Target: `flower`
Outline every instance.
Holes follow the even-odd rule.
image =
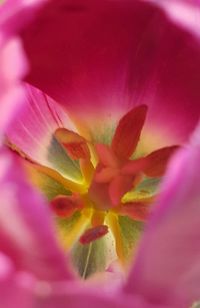
[[[67,298],[73,307],[79,307],[82,300],[86,299],[94,305],[104,305],[148,307],[152,305],[176,307],[177,305],[186,306],[198,299],[198,290],[194,284],[186,295],[181,292],[189,287],[189,281],[198,280],[198,275],[194,274],[193,265],[199,252],[194,253],[197,233],[190,226],[194,213],[184,211],[184,200],[190,200],[195,209],[199,196],[193,183],[199,179],[193,164],[191,171],[184,166],[192,159],[197,163],[199,156],[199,142],[179,151],[164,181],[162,193],[157,197],[160,179],[173,152],[187,141],[199,118],[199,93],[197,79],[199,67],[199,42],[197,36],[178,27],[151,2],[131,1],[76,2],[73,6],[69,1],[41,1],[19,2],[13,17],[15,22],[24,10],[29,13],[33,9],[30,22],[16,24],[31,68],[24,85],[26,100],[20,114],[10,124],[5,133],[5,143],[22,157],[26,172],[11,178],[3,176],[2,183],[16,186],[14,196],[3,190],[7,204],[28,223],[30,218],[23,206],[29,196],[39,196],[26,182],[26,177],[46,195],[48,201],[44,214],[44,228],[38,230],[39,238],[29,237],[30,233],[23,229],[25,238],[20,234],[20,238],[40,254],[32,257],[36,260],[36,268],[28,263],[32,259],[20,241],[15,244],[12,227],[3,233],[3,240],[7,233],[13,235],[8,240],[15,249],[3,249],[2,260],[6,265],[10,274],[14,255],[21,255],[20,267],[14,263],[17,273],[23,269],[28,272],[29,282],[24,290],[41,306],[65,305],[61,299]],[[124,286],[117,287],[107,288],[112,293],[107,296],[106,286],[104,295],[76,280],[70,269],[65,267],[62,254],[56,244],[54,234],[60,239],[67,256],[70,247],[73,267],[85,278],[96,272],[105,270],[117,256],[129,278]],[[127,259],[132,261],[132,254],[150,211],[150,218],[144,237],[135,259],[131,274],[127,274]],[[45,220],[53,211],[56,230],[49,241],[46,236],[53,227],[45,228]],[[33,211],[34,203],[29,207],[35,231],[35,218],[40,215],[38,205],[44,208],[44,201],[36,199],[37,209]],[[183,255],[183,261],[177,271],[172,248]],[[174,271],[181,287],[176,292],[172,282]],[[183,172],[183,165],[187,178],[183,184],[184,192],[178,183]],[[186,245],[182,244],[183,239],[180,235],[187,223]],[[44,275],[40,264],[44,257],[45,262],[44,270],[48,269]],[[5,28],[15,32],[8,21]],[[185,247],[191,247],[191,252],[185,255]],[[23,280],[18,279],[17,288],[21,288]],[[20,160],[11,156],[14,165]],[[47,240],[47,251],[41,246]],[[58,261],[62,269],[54,269]],[[24,224],[20,217],[19,230]],[[163,238],[170,244],[163,245]],[[168,254],[168,261],[163,257]],[[41,278],[46,282],[41,285]],[[185,219],[191,216],[188,223]],[[163,271],[162,276],[156,275]],[[173,242],[168,240],[173,236]]]

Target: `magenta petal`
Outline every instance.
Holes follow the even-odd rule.
[[[72,6],[71,1],[56,1],[49,1],[31,25],[26,27],[21,33],[27,55],[31,64],[31,71],[27,80],[41,89],[65,106],[72,114],[88,127],[93,138],[97,138],[97,128],[99,129],[98,134],[104,135],[110,133],[120,117],[133,107],[139,104],[147,104],[149,108],[148,121],[145,131],[148,132],[153,125],[156,132],[165,133],[173,139],[173,143],[179,143],[185,140],[196,125],[200,111],[199,73],[200,69],[200,47],[197,39],[169,19],[165,13],[149,1],[76,1]]]
[[[0,250],[7,254],[13,261],[16,269],[30,272],[38,278],[48,280],[65,279],[71,277],[70,271],[67,267],[67,258],[62,255],[55,238],[53,226],[48,208],[41,197],[28,185],[23,171],[18,160],[4,151],[0,156],[1,173],[0,180],[0,194],[1,198],[0,217]]]
[[[199,284],[200,286],[200,267],[199,263],[200,253],[200,205],[200,192],[199,188],[200,178],[200,148],[198,144],[179,151],[171,163],[163,185],[161,194],[149,223],[146,228],[146,232],[135,263],[125,287],[125,291],[129,293],[137,293],[145,297],[154,302],[173,302],[174,298],[179,300],[179,307],[188,307],[195,301],[200,299]]]
[[[10,124],[6,132],[6,137],[10,143],[17,147],[17,149],[28,156],[32,160],[38,163],[55,169],[59,172],[68,174],[69,172],[67,168],[67,160],[65,152],[59,145],[54,136],[56,129],[60,127],[65,127],[73,130],[74,128],[66,113],[63,110],[57,103],[39,90],[28,85],[24,85],[25,98],[25,102],[18,115]]]

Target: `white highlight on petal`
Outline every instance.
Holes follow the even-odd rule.
[[[1,252],[0,253],[0,280],[1,280],[7,277],[11,273],[13,269],[13,265],[11,261],[6,255]]]
[[[199,37],[200,35],[200,9],[199,5],[189,2],[191,3],[184,1],[174,1],[162,0],[164,1],[157,0],[153,0],[150,2],[153,2],[164,9],[170,17],[173,20],[181,26],[187,30],[191,31],[191,32]]]

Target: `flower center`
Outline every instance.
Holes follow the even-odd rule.
[[[81,276],[85,277],[96,271],[104,269],[108,264],[99,264],[98,259],[105,247],[98,250],[99,243],[111,242],[111,238],[114,239],[114,249],[121,264],[126,264],[129,250],[131,251],[142,228],[142,224],[146,219],[151,209],[150,205],[157,194],[157,185],[165,171],[167,163],[172,153],[176,150],[177,146],[172,146],[159,149],[144,157],[132,158],[138,144],[147,113],[147,105],[141,105],[132,109],[120,119],[110,145],[101,143],[97,144],[66,128],[57,128],[53,137],[65,153],[72,169],[78,166],[78,172],[73,176],[69,174],[65,177],[55,170],[32,162],[26,162],[27,169],[30,173],[33,182],[40,187],[44,181],[51,186],[50,206],[55,216],[58,233],[63,245],[67,249],[71,249],[75,264]],[[93,264],[89,270],[88,264]],[[89,262],[89,258],[94,261]]]

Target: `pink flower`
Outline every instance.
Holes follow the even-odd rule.
[[[21,157],[2,149],[1,158],[2,164],[1,195],[4,201],[0,211],[2,225],[1,258],[5,268],[2,272],[2,285],[4,305],[11,306],[23,295],[22,305],[26,307],[34,303],[35,307],[80,307],[84,304],[109,307],[186,307],[199,299],[198,240],[198,181],[199,140],[197,132],[188,146],[177,151],[160,188],[159,184],[174,151],[186,144],[199,119],[199,100],[198,77],[200,65],[198,28],[193,32],[193,24],[185,22],[184,16],[180,17],[175,9],[176,5],[186,6],[185,2],[171,2],[164,15],[165,2],[158,8],[155,3],[136,1],[104,1],[100,3],[87,0],[73,3],[69,1],[20,1],[16,3],[8,16],[3,19],[2,32],[9,37],[17,33],[22,42],[30,67],[23,90],[26,95],[21,111],[5,130],[5,143]],[[7,295],[7,285],[12,279],[13,301]],[[85,279],[98,272],[105,272],[93,276],[85,283],[77,277],[77,273]],[[191,1],[191,15],[199,7]],[[118,273],[113,269],[116,259],[121,269]],[[6,17],[9,1],[1,10]],[[139,243],[144,224],[148,218],[143,238]],[[38,187],[43,198],[32,185]],[[103,293],[99,291],[103,279]],[[25,12],[25,23],[20,18]]]

